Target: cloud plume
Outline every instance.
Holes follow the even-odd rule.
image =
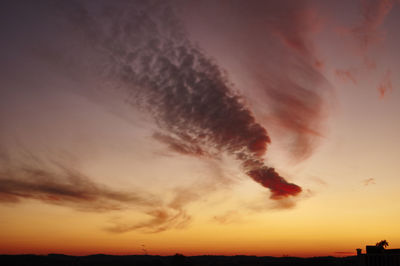
[[[232,155],[242,162],[243,170],[255,181],[272,191],[271,198],[276,199],[297,195],[302,189],[298,186],[288,182],[273,169],[265,164],[263,157],[270,142],[266,129],[257,122],[253,114],[233,90],[230,82],[219,66],[200,49],[188,39],[180,21],[176,17],[172,6],[162,1],[153,1],[149,3],[138,1],[110,7],[104,6],[95,12],[88,7],[75,3],[69,18],[86,36],[91,46],[106,57],[104,74],[107,79],[115,80],[128,96],[127,102],[148,111],[165,134],[156,134],[155,138],[169,145],[173,149],[181,153],[200,154],[204,151],[213,154],[225,152]]]

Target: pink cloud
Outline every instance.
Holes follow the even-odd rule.
[[[387,70],[386,73],[382,79],[377,89],[378,89],[379,93],[381,99],[383,99],[387,93],[392,91],[393,90],[391,78],[391,71],[389,70]]]
[[[378,28],[383,24],[386,17],[392,8],[394,4],[394,0],[377,0],[379,1],[371,0],[361,0],[361,11],[362,19],[361,24],[349,30],[357,40],[362,50],[367,50],[371,44],[378,42],[384,39],[384,33]]]
[[[347,82],[349,81],[353,83],[355,85],[357,85],[357,80],[355,76],[355,72],[357,72],[353,69],[343,70],[345,69],[336,69],[335,71],[335,75],[342,80]]]

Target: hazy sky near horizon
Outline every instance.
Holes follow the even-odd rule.
[[[398,225],[400,218],[399,195],[400,121],[399,65],[400,59],[400,2],[389,0],[335,1],[107,1],[17,1],[4,1],[0,14],[0,70],[0,239],[0,254],[37,253],[89,254],[94,253],[131,254],[236,254],[309,256],[354,254],[354,249],[386,239],[393,248],[400,247]]]

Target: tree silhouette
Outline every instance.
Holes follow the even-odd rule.
[[[381,241],[376,243],[377,248],[378,247],[385,248],[389,245],[387,241],[385,240],[381,240]]]

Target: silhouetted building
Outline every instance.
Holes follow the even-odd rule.
[[[385,249],[379,246],[368,246],[367,244],[365,254],[362,253],[361,249],[357,249],[357,253],[358,263],[359,266],[400,266],[400,249]]]

